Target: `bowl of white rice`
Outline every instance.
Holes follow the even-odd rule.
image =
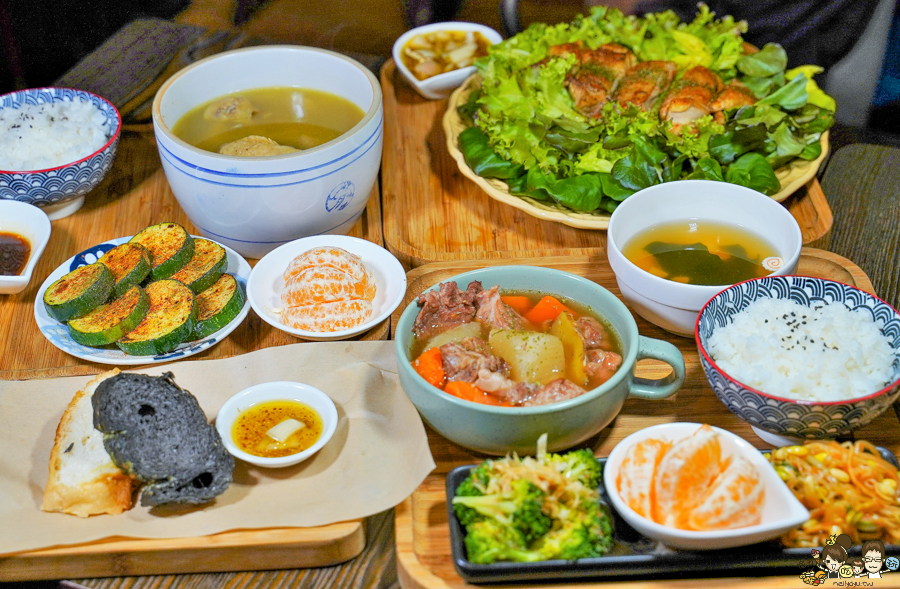
[[[855,287],[821,278],[793,276],[772,276],[743,282],[724,289],[707,303],[698,316],[695,335],[704,372],[716,395],[731,411],[752,425],[764,439],[825,439],[845,436],[875,419],[900,395],[900,314],[887,303]]]
[[[121,129],[121,118],[114,105],[99,95],[77,89],[48,87],[23,90],[0,96],[0,198],[25,202],[42,208],[52,220],[72,214],[80,208],[86,195],[100,183],[112,165]]]

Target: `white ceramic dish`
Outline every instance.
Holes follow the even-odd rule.
[[[280,245],[302,237],[324,234],[346,234],[365,210],[380,168],[383,138],[383,112],[381,86],[370,70],[349,57],[322,49],[285,45],[246,48],[223,52],[191,64],[170,77],[157,92],[152,107],[154,131],[165,175],[179,204],[202,235],[230,247],[248,258],[259,258]],[[359,123],[333,141],[295,153],[266,157],[245,157],[222,155],[194,147],[172,134],[171,127],[189,110],[219,97],[244,90],[268,87],[293,87],[323,91],[345,98],[360,108],[364,114]]]
[[[366,240],[347,236],[324,235],[300,239],[284,245],[269,253],[257,263],[250,274],[247,286],[248,299],[253,309],[264,321],[277,328],[304,340],[325,341],[345,339],[366,331],[388,318],[402,301],[406,291],[406,275],[402,265],[389,251]],[[289,263],[298,255],[310,249],[322,246],[332,246],[341,248],[361,257],[364,264],[373,272],[376,285],[376,295],[373,301],[373,313],[368,321],[351,329],[334,332],[314,332],[290,328],[281,323],[279,312],[282,307],[280,295],[284,285],[283,274]]]
[[[728,285],[710,286],[684,284],[661,278],[638,267],[623,255],[622,248],[636,235],[658,224],[689,219],[711,220],[741,227],[763,238],[775,248],[784,263],[772,272],[772,276],[792,274],[796,269],[803,243],[801,231],[796,220],[784,206],[761,193],[735,184],[703,180],[680,180],[657,185],[639,191],[622,202],[612,214],[607,234],[608,259],[623,297],[632,309],[649,321],[677,335],[692,337],[698,313],[709,300]]]
[[[404,47],[414,36],[443,30],[450,31],[475,31],[480,33],[492,44],[500,43],[503,39],[500,33],[489,27],[475,23],[451,21],[425,25],[409,30],[398,38],[393,45],[392,54],[396,67],[418,93],[428,99],[441,99],[445,98],[475,72],[475,66],[469,66],[433,76],[424,80],[418,80],[403,62],[401,55]]]
[[[630,435],[616,445],[607,460],[603,474],[604,484],[613,506],[629,525],[642,534],[673,548],[700,550],[728,548],[752,544],[774,538],[808,520],[809,512],[796,498],[761,453],[742,438],[720,428],[712,428],[719,434],[723,458],[732,455],[739,455],[749,460],[757,469],[765,485],[765,500],[761,524],[728,530],[706,531],[681,530],[661,525],[638,514],[624,503],[618,492],[616,482],[622,461],[628,448],[641,440],[653,438],[675,442],[694,434],[702,424],[694,423],[670,423],[648,427]]]
[[[31,250],[25,266],[19,275],[11,276],[0,276],[0,294],[14,294],[20,292],[26,288],[30,281],[35,267],[49,240],[51,232],[51,225],[49,217],[38,207],[27,203],[11,200],[0,200],[0,232],[6,232],[22,236],[29,242]]]
[[[129,355],[114,347],[89,347],[74,342],[70,337],[66,325],[49,316],[43,304],[43,295],[47,288],[59,278],[78,267],[96,262],[103,255],[114,247],[131,239],[129,236],[103,242],[70,258],[50,274],[41,286],[35,299],[34,313],[38,328],[51,344],[69,354],[81,359],[104,364],[119,365],[145,365],[169,362],[191,356],[210,348],[235,330],[246,317],[250,309],[249,300],[245,302],[238,316],[221,329],[202,339],[183,343],[170,352],[153,356],[135,356]],[[251,268],[245,259],[233,250],[223,245],[226,251],[228,263],[227,273],[234,275],[240,287],[246,291]]]
[[[252,386],[236,394],[223,404],[217,415],[215,425],[226,448],[234,457],[257,466],[275,468],[293,465],[305,460],[322,448],[334,434],[338,421],[337,409],[330,397],[320,390],[307,384],[287,381],[273,381]],[[234,442],[231,431],[236,419],[241,412],[256,404],[275,400],[293,400],[304,404],[315,410],[322,419],[323,430],[318,440],[306,450],[285,457],[269,458],[251,455],[239,449]]]

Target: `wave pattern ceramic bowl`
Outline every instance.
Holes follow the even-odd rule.
[[[74,162],[52,168],[33,171],[10,171],[0,170],[0,198],[20,201],[42,207],[52,221],[67,216],[77,211],[83,203],[84,197],[102,181],[111,167],[116,151],[121,129],[121,118],[115,106],[103,98],[90,92],[67,88],[54,88],[50,87],[18,91],[0,96],[0,107],[17,109],[25,105],[45,104],[69,101],[90,102],[103,113],[110,131],[108,140],[101,148],[90,155]]]
[[[900,314],[885,302],[855,287],[825,279],[793,276],[780,276],[755,279],[729,287],[710,300],[699,315],[695,334],[705,375],[717,396],[732,412],[762,431],[789,438],[823,439],[844,436],[870,422],[892,404],[900,394]],[[889,385],[864,397],[844,401],[826,402],[801,401],[778,397],[746,386],[723,371],[708,354],[708,341],[714,330],[731,322],[734,315],[744,309],[752,302],[761,298],[788,299],[805,306],[816,303],[843,304],[852,310],[861,310],[871,315],[890,342],[895,352],[892,381]]]

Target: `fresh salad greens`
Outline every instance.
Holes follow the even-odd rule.
[[[458,143],[468,165],[480,176],[505,180],[512,194],[553,202],[579,212],[612,212],[619,202],[644,187],[679,179],[711,179],[743,185],[771,195],[782,189],[774,171],[795,159],[814,160],[821,154],[820,135],[833,124],[835,103],[812,79],[822,68],[806,65],[786,71],[787,57],[781,45],[769,44],[756,53],[745,54],[742,36],[747,24],[729,16],[719,19],[702,3],[692,23],[682,23],[672,10],[639,18],[600,6],[570,23],[531,25],[527,30],[489,49],[489,55],[475,62],[483,82],[457,110],[470,126],[459,135]],[[586,117],[577,109],[564,81],[576,58],[570,55],[547,59],[549,47],[578,41],[591,50],[610,42],[628,47],[640,61],[661,60],[674,62],[681,72],[698,65],[711,69],[726,83],[736,78],[752,91],[757,103],[726,112],[724,124],[707,114],[676,133],[670,121],[661,121],[657,112],[607,101],[599,118]]]

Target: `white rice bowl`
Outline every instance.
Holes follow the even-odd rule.
[[[16,108],[0,108],[0,170],[15,171],[29,171],[56,168],[82,159],[98,151],[108,142],[114,131],[110,126],[106,115],[91,102],[83,100],[64,100],[50,103],[34,104],[23,104]]]
[[[803,401],[835,402],[863,397],[887,386],[894,379],[895,352],[888,337],[882,334],[882,322],[873,320],[871,315],[861,311],[852,311],[839,301],[829,304],[818,301],[810,308],[788,299],[760,298],[733,315],[731,323],[716,328],[710,336],[707,347],[709,354],[722,370],[745,385],[774,396]]]

